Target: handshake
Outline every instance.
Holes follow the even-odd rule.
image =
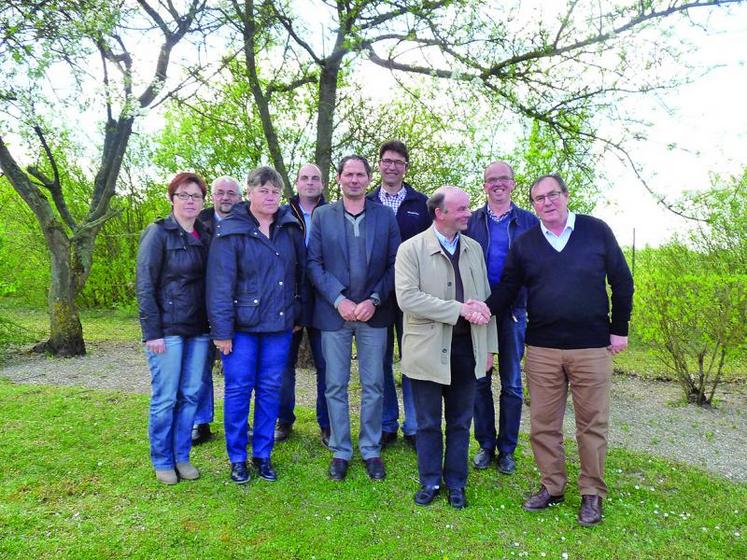
[[[479,325],[484,325],[488,323],[491,317],[491,313],[488,307],[484,302],[472,299],[470,299],[463,303],[460,311],[460,315],[465,318],[468,322]]]

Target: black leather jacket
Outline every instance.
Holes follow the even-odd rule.
[[[174,335],[183,336],[194,336],[207,333],[208,329],[205,299],[205,277],[209,239],[206,229],[198,219],[194,224],[200,237],[199,241],[181,228],[172,214],[149,225],[141,235],[137,260],[137,278],[136,282],[140,321],[144,340],[152,340]]]

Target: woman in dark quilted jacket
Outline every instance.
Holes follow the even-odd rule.
[[[151,224],[141,235],[137,263],[137,295],[143,338],[152,381],[149,423],[150,451],[157,480],[165,484],[176,484],[179,479],[192,480],[199,478],[199,472],[190,462],[192,426],[208,354],[209,342],[205,300],[205,273],[209,241],[208,234],[197,219],[206,193],[206,183],[194,173],[178,173],[167,186],[172,208],[170,215]]]

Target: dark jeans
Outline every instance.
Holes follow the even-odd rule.
[[[303,335],[303,329],[293,333],[288,365],[283,374],[282,382],[280,390],[280,406],[278,420],[283,423],[292,424],[297,420],[294,413],[295,403],[296,364]],[[325,395],[326,386],[325,382],[326,372],[326,365],[323,355],[321,344],[321,332],[313,327],[305,327],[309,339],[312,358],[316,372],[316,416],[318,425],[322,429],[329,429],[329,419]]]
[[[477,380],[474,411],[474,429],[475,437],[481,448],[492,450],[497,448],[499,452],[512,453],[517,446],[523,397],[521,374],[521,362],[524,352],[524,342],[526,327],[526,310],[505,311],[498,323],[498,341],[499,347],[498,368],[501,384],[499,403],[499,429],[496,435],[494,400],[491,387],[492,369],[484,378]]]
[[[469,432],[474,406],[475,384],[475,364],[470,335],[453,338],[451,350],[451,385],[444,385],[429,381],[411,379],[418,424],[416,443],[420,483],[425,486],[440,486],[442,478],[447,488],[463,488],[466,484],[468,469]],[[442,399],[446,427],[445,452],[441,427],[442,409]]]
[[[403,313],[397,308],[395,324],[387,328],[387,344],[383,362],[384,378],[384,396],[382,418],[382,431],[389,432],[397,432],[399,415],[398,400],[393,371],[395,334],[398,349],[402,350]],[[417,428],[415,414],[416,416],[409,377],[403,374],[402,379],[403,413],[402,431],[406,435],[415,435]]]

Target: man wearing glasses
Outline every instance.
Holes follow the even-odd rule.
[[[578,521],[583,527],[600,523],[602,516],[602,501],[608,491],[603,479],[607,448],[611,357],[628,347],[628,324],[632,308],[633,280],[623,254],[610,228],[602,220],[568,211],[568,188],[559,175],[546,175],[535,181],[530,190],[531,199],[541,223],[514,242],[507,258],[501,281],[494,289],[487,303],[491,311],[499,315],[512,304],[523,285],[527,291],[528,328],[526,333],[527,353],[525,365],[531,401],[531,445],[541,476],[541,489],[523,503],[526,511],[538,511],[563,501],[567,479],[563,441],[563,421],[569,384],[573,399],[580,464],[579,485],[581,500]],[[609,297],[606,283],[612,289]]]
[[[228,176],[221,176],[213,181],[211,185],[212,207],[202,210],[198,217],[205,227],[210,237],[212,237],[216,224],[225,217],[241,199],[243,191],[241,186],[236,179]],[[199,397],[192,433],[192,444],[196,445],[206,442],[211,438],[210,424],[213,420],[214,414],[214,401],[212,375],[213,358],[207,360],[206,368],[203,381],[203,389]]]
[[[427,197],[410,186],[404,179],[409,163],[408,149],[404,143],[396,139],[383,144],[379,151],[379,169],[382,181],[380,185],[367,196],[368,200],[380,203],[390,208],[394,212],[403,242],[430,227],[431,221],[426,205]],[[396,333],[397,346],[402,354],[403,315],[397,304],[396,299],[393,294],[391,298],[385,305],[394,307],[396,313],[394,325],[388,327],[386,351],[383,358],[384,380],[384,398],[382,418],[382,447],[392,443],[397,439],[399,411],[393,372],[394,342]],[[402,429],[405,442],[414,449],[417,426],[413,399],[409,379],[403,374],[402,381],[403,405],[403,417]]]
[[[474,411],[474,435],[481,448],[473,459],[474,468],[487,470],[498,451],[497,465],[499,472],[509,475],[514,473],[516,467],[514,452],[518,441],[523,395],[521,376],[521,362],[524,352],[524,341],[526,326],[526,291],[522,288],[513,304],[497,317],[499,355],[498,360],[498,370],[501,384],[498,429],[496,434],[495,410],[491,384],[493,368],[485,376],[477,380]],[[484,188],[487,198],[486,204],[472,213],[466,234],[481,244],[487,266],[489,283],[492,289],[499,283],[509,249],[517,237],[537,224],[538,220],[533,214],[516,206],[511,199],[515,186],[513,168],[503,160],[489,163],[484,172]]]

